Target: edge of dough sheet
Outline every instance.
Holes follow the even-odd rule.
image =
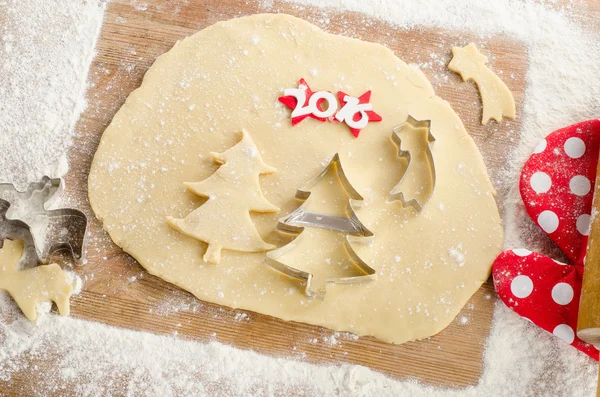
[[[430,94],[424,101],[431,101],[441,108],[449,108],[456,117],[460,127],[457,131],[452,133],[460,134],[464,131],[464,135],[454,138],[473,147],[479,155],[474,161],[479,163],[488,185],[483,187],[495,197],[496,193],[489,178],[485,164],[479,150],[458,116],[448,102],[436,96],[430,82],[422,71],[412,65],[408,65],[398,57],[389,49],[381,44],[373,43],[340,35],[331,34],[306,21],[287,14],[270,14],[266,13],[241,17],[215,23],[177,42],[172,49],[157,57],[154,63],[147,71],[140,86],[132,91],[103,134],[92,162],[88,182],[88,194],[92,209],[104,228],[116,244],[133,257],[151,274],[189,291],[184,285],[157,268],[148,268],[136,253],[124,248],[119,236],[115,235],[105,223],[105,218],[112,216],[96,202],[91,185],[94,178],[94,174],[99,173],[97,152],[106,151],[106,142],[104,133],[111,128],[118,113],[129,106],[134,96],[139,95],[138,91],[144,89],[157,66],[162,64],[172,51],[176,49],[183,43],[197,36],[206,34],[217,27],[232,24],[249,19],[286,20],[308,28],[317,33],[330,36],[334,36],[342,40],[353,42],[358,42],[364,45],[379,47],[409,69],[408,79],[412,85],[428,90]],[[311,322],[292,318],[285,318],[269,313],[262,313],[288,321],[303,322],[318,326],[322,326],[334,331],[350,332],[362,336],[372,336],[385,342],[399,344],[414,340],[424,339],[438,333],[451,324],[470,298],[488,279],[491,273],[492,260],[490,262],[482,280],[477,280],[477,288],[469,286],[470,293],[466,294],[455,306],[450,307],[446,317],[427,328],[426,332],[418,327],[407,336],[399,336],[390,332],[382,333],[374,332],[372,328],[367,326],[363,332],[344,325],[335,326],[327,322],[325,318],[315,317]],[[234,305],[221,303],[217,300],[192,292],[198,299],[215,303],[237,309],[260,312],[254,308],[250,309],[241,301]],[[495,204],[496,214],[492,217],[498,220],[492,223],[500,229],[500,237],[494,235],[494,244],[498,243],[500,248],[496,254],[500,252],[503,242],[503,227],[497,204]]]

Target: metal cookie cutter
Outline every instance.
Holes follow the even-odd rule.
[[[394,129],[391,137],[392,141],[398,148],[398,157],[403,158],[407,160],[407,169],[398,183],[390,192],[388,201],[401,201],[403,207],[411,206],[419,213],[430,199],[435,189],[436,177],[435,165],[431,149],[435,140],[434,136],[431,133],[431,120],[417,120],[409,115],[406,121],[402,124]],[[411,169],[412,159],[411,149],[403,149],[400,134],[403,130],[416,131],[420,129],[426,129],[427,133],[427,144],[425,150],[429,168],[431,171],[431,191],[424,200],[419,201],[417,198],[405,199],[405,192],[401,189],[406,176]]]
[[[301,206],[288,215],[279,219],[277,229],[286,233],[300,234],[292,242],[278,249],[267,253],[265,261],[271,267],[289,276],[306,282],[306,295],[311,298],[325,299],[325,287],[328,283],[347,284],[369,281],[374,278],[376,271],[372,268],[359,257],[351,246],[352,242],[369,243],[373,235],[360,221],[354,212],[354,208],[362,204],[363,198],[352,186],[344,174],[338,154],[335,154],[324,170],[297,190],[295,198],[304,202]],[[306,227],[314,227],[335,230],[347,234],[344,246],[347,253],[354,265],[362,271],[363,275],[343,277],[331,277],[325,278],[325,286],[317,291],[312,289],[313,274],[289,266],[274,258],[288,252],[295,247],[293,243],[302,238],[302,233]],[[310,190],[322,180],[333,168],[350,200],[347,207],[347,217],[313,213],[305,211],[306,201],[311,194]]]
[[[25,240],[25,244],[32,243],[37,262],[45,263],[51,253],[64,249],[68,249],[78,264],[84,264],[87,239],[88,222],[86,215],[79,210],[67,208],[48,210],[51,205],[60,195],[63,189],[61,178],[52,179],[44,175],[40,182],[31,183],[25,191],[18,191],[12,183],[0,183],[0,238],[20,238]]]

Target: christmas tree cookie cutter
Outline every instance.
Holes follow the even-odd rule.
[[[45,263],[50,255],[54,252],[66,249],[70,252],[77,264],[84,264],[87,243],[88,221],[86,215],[81,211],[69,208],[49,209],[63,191],[63,184],[61,178],[50,178],[45,176],[38,182],[31,183],[24,191],[19,191],[12,183],[0,183],[0,240],[7,238],[24,240],[26,245],[33,248],[26,253],[34,256],[34,260],[28,260],[27,263]]]
[[[299,234],[293,242],[302,238],[302,232],[308,227],[313,227],[334,230],[347,234],[344,247],[351,261],[363,273],[357,276],[337,277],[325,277],[323,289],[315,290],[311,289],[314,274],[287,265],[275,258],[287,253],[295,246],[291,243],[267,253],[265,260],[267,265],[292,278],[298,279],[306,283],[305,293],[310,298],[325,299],[325,287],[329,284],[350,284],[366,282],[375,278],[376,271],[360,258],[351,246],[353,242],[370,243],[374,235],[360,221],[353,210],[362,204],[363,198],[354,188],[347,179],[340,162],[339,154],[336,153],[328,164],[317,176],[313,178],[296,191],[296,199],[304,202],[301,206],[288,215],[279,219],[276,229],[288,233]],[[333,167],[344,189],[349,197],[347,209],[348,217],[336,216],[312,213],[305,210],[306,201],[311,194],[311,190]]]
[[[398,149],[398,157],[407,160],[407,168],[399,181],[391,191],[389,196],[388,201],[400,201],[403,207],[412,207],[418,212],[422,211],[423,207],[426,205],[433,195],[436,183],[436,175],[434,158],[431,150],[434,143],[435,139],[431,132],[431,120],[417,120],[408,114],[407,120],[402,124],[394,129],[392,134],[391,139],[394,144]],[[403,184],[408,180],[407,176],[414,168],[413,149],[403,149],[401,134],[404,129],[410,129],[416,131],[420,129],[426,129],[427,133],[427,141],[425,147],[419,150],[424,150],[430,172],[431,188],[430,192],[426,194],[424,199],[414,198],[406,199],[410,192],[406,192]]]

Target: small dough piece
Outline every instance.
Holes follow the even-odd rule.
[[[27,318],[31,321],[37,320],[37,305],[44,302],[55,302],[60,314],[66,316],[70,313],[69,299],[73,291],[73,282],[58,264],[42,265],[19,272],[18,264],[23,252],[23,240],[4,240],[3,248],[0,248],[0,289],[4,289],[12,296]]]
[[[151,273],[188,291],[204,301],[362,335],[372,335],[384,341],[398,343],[431,336],[447,326],[477,289],[488,279],[494,258],[502,251],[503,232],[492,185],[480,153],[451,106],[436,95],[423,72],[399,59],[385,46],[327,33],[303,20],[282,14],[261,14],[220,22],[178,42],[171,50],[159,57],[147,72],[140,88],[131,93],[102,136],[89,176],[89,195],[93,210],[113,240]],[[281,213],[252,214],[252,219],[260,235],[280,248],[290,242],[290,237],[276,231],[278,219],[299,207],[294,192],[321,171],[337,152],[347,178],[365,201],[355,214],[374,235],[372,244],[354,244],[355,253],[377,272],[376,279],[362,284],[328,284],[326,300],[307,299],[299,281],[283,275],[265,264],[266,252],[253,253],[224,250],[218,267],[202,261],[206,245],[175,231],[165,221],[166,216],[185,216],[200,206],[200,198],[181,189],[185,181],[201,181],[216,172],[212,161],[201,153],[226,151],[239,141],[236,132],[247,128],[266,163],[277,168],[277,172],[259,177],[263,195],[269,202],[281,208]],[[403,163],[390,139],[392,131],[406,121],[409,114],[417,120],[431,120],[431,133],[437,139],[431,150],[435,160],[437,185],[429,201],[420,213],[388,200],[389,193],[403,175]],[[383,121],[368,124],[356,139],[344,123],[322,122],[309,118],[292,127],[289,108],[277,101],[287,87],[294,87],[303,76],[313,90],[343,91],[355,97],[371,89],[371,104]],[[312,213],[347,213],[347,197],[310,202]],[[304,250],[317,257],[337,236],[307,240]],[[405,189],[421,189],[421,183]]]
[[[471,80],[475,82],[480,92],[483,110],[482,123],[484,125],[492,118],[498,122],[500,122],[503,116],[514,119],[516,114],[515,103],[512,93],[500,78],[489,69],[485,64],[488,58],[479,52],[473,42],[464,47],[452,47],[453,57],[448,66],[449,70],[453,71],[459,74],[464,81]]]
[[[265,242],[259,234],[248,212],[278,212],[279,208],[268,202],[261,192],[259,180],[259,174],[271,174],[277,170],[265,163],[247,131],[243,129],[241,141],[231,148],[222,153],[210,152],[215,164],[221,164],[220,168],[208,178],[200,182],[192,183],[185,183],[186,188],[195,194],[209,198],[204,204],[183,219],[167,217],[167,223],[173,228],[186,235],[208,243],[206,252],[203,258],[205,262],[219,264],[222,248],[248,252],[259,252],[273,249],[277,246]]]

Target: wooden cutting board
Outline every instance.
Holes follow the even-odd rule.
[[[186,292],[146,273],[138,263],[113,244],[91,212],[87,198],[87,177],[93,155],[103,132],[129,93],[140,85],[143,76],[157,56],[169,50],[175,42],[216,22],[250,14],[266,12],[284,12],[306,19],[331,33],[342,34],[386,45],[406,62],[420,65],[432,83],[437,94],[450,103],[481,150],[494,183],[506,165],[508,152],[517,144],[527,67],[526,49],[523,44],[500,36],[479,38],[470,33],[421,28],[404,30],[360,14],[292,5],[276,1],[269,6],[255,0],[204,0],[173,2],[148,1],[140,2],[113,0],[108,7],[95,59],[90,72],[91,87],[88,93],[88,107],[77,126],[77,134],[69,154],[70,170],[66,178],[68,202],[88,213],[92,222],[87,265],[76,270],[85,281],[83,292],[72,300],[72,316],[116,326],[202,341],[212,340],[273,356],[290,357],[314,363],[333,364],[344,362],[364,365],[396,378],[414,377],[426,383],[456,387],[476,384],[482,372],[482,354],[491,323],[494,300],[493,285],[488,281],[473,297],[454,322],[443,332],[426,340],[397,345],[384,343],[370,337],[356,338],[311,325],[284,321],[264,315],[236,310],[200,301]],[[478,91],[472,83],[465,83],[454,73],[447,71],[452,46],[466,44],[473,40],[485,55],[489,56],[491,68],[498,72],[513,93],[517,104],[517,120],[480,126],[481,109]],[[13,379],[22,393],[33,380],[30,375]],[[499,203],[505,192],[499,191]]]

